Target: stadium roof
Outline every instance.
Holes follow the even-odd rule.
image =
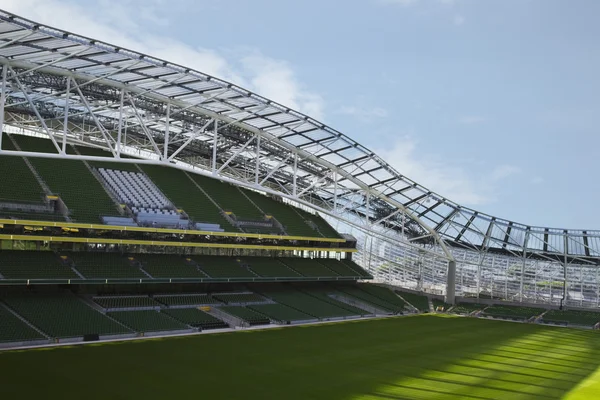
[[[4,65],[2,90],[6,124],[36,129],[50,134],[60,156],[68,157],[57,140],[64,129],[71,141],[87,141],[110,151],[117,157],[127,146],[147,150],[146,154],[166,162],[183,161],[198,165],[222,177],[232,177],[253,186],[277,191],[290,198],[313,204],[334,213],[351,212],[364,218],[366,226],[375,223],[399,229],[405,222],[403,215],[418,222],[424,237],[434,237],[445,250],[445,243],[483,251],[505,251],[520,255],[535,254],[555,258],[562,256],[595,263],[600,257],[600,231],[556,229],[526,225],[491,216],[457,204],[407,178],[366,147],[340,132],[308,116],[228,82],[192,69],[150,56],[33,22],[0,10],[0,64]]]

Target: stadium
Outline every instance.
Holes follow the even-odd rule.
[[[35,398],[60,395],[64,398],[165,398],[258,399],[472,399],[599,398],[600,314],[600,231],[532,226],[492,216],[460,205],[402,175],[375,153],[343,133],[297,111],[228,82],[181,65],[48,26],[0,10],[0,350],[0,375],[7,398]]]

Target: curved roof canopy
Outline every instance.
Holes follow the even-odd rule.
[[[147,150],[154,158],[167,162],[183,161],[200,166],[220,176],[228,176],[253,185],[278,191],[290,198],[314,204],[335,213],[352,212],[364,218],[368,224],[378,223],[400,231],[408,217],[418,223],[416,236],[434,238],[445,249],[445,243],[485,251],[504,251],[522,255],[539,255],[556,259],[564,256],[594,263],[600,258],[600,232],[530,226],[494,217],[457,204],[405,177],[367,148],[349,137],[308,116],[230,83],[183,66],[33,22],[0,10],[0,62],[4,67],[3,91],[5,124],[34,127],[52,135],[64,131],[69,133],[69,140],[86,140],[111,151],[116,156],[127,146]],[[62,156],[60,144],[53,138],[58,152]]]

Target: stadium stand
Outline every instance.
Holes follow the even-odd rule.
[[[87,279],[148,279],[147,275],[140,271],[139,267],[132,265],[132,261],[129,258],[118,253],[98,252],[62,252],[61,256],[65,257],[72,262],[75,269]]]
[[[380,310],[391,313],[401,313],[405,308],[406,304],[397,296],[387,289],[373,285],[339,285],[338,290],[348,296],[350,296],[373,306]],[[390,294],[384,292],[386,291]]]
[[[2,177],[2,184],[0,187],[0,202],[24,202],[41,203],[45,194],[34,175],[27,165],[23,157],[4,156],[0,156],[0,174]],[[5,150],[16,150],[11,141],[5,133],[2,143]]]
[[[237,187],[219,180],[195,174],[190,174],[191,179],[201,187],[220,207],[224,211],[228,211],[233,212],[238,219],[262,220],[266,219],[264,213],[257,208]]]
[[[160,304],[147,296],[103,296],[99,297],[94,297],[92,300],[103,308],[108,310],[115,309],[152,308],[156,308],[160,307]]]
[[[302,275],[308,277],[335,277],[339,276],[339,275],[324,265],[316,261],[306,258],[289,257],[287,258],[280,258],[279,260],[288,266]]]
[[[21,342],[35,340],[42,340],[47,338],[16,316],[1,304],[0,305],[0,343],[13,342]]]
[[[58,257],[52,251],[25,251],[17,250],[11,251],[3,249],[0,253],[0,274],[6,279],[36,279],[43,280],[66,279],[82,279],[70,267],[61,263]]]
[[[600,322],[600,313],[594,311],[572,310],[550,310],[545,313],[542,318],[542,322],[569,325],[575,325],[588,327],[592,327]]]
[[[484,310],[484,309],[489,306],[484,304],[468,303],[459,303],[450,309],[449,312],[455,314],[467,315],[478,311]]]
[[[236,258],[230,257],[206,256],[191,256],[192,260],[196,262],[201,270],[208,276],[214,278],[252,278],[257,276],[246,267],[241,265]]]
[[[241,260],[242,264],[247,264],[252,271],[257,275],[264,277],[298,278],[302,275],[287,266],[278,259],[269,257],[247,257],[242,259]]]
[[[227,231],[239,231],[229,223],[221,213],[221,211],[194,183],[184,171],[168,167],[149,165],[140,165],[141,168],[157,186],[174,204],[177,208],[181,208],[192,219],[196,222],[219,224],[221,228]]]
[[[316,298],[340,308],[341,308],[353,313],[355,315],[367,315],[371,314],[371,313],[358,307],[345,303],[336,299],[331,296],[339,295],[337,296],[344,295],[330,286],[322,286],[294,286],[298,289]]]
[[[196,264],[188,258],[183,258],[177,255],[167,254],[137,254],[133,257],[141,263],[143,270],[145,271],[154,278],[206,278],[207,276],[204,272],[200,270]]]
[[[279,201],[272,198],[250,190],[247,190],[243,192],[263,211],[268,215],[274,216],[284,227],[287,234],[293,236],[322,237],[319,232],[312,228],[307,222],[296,210],[296,208]],[[333,237],[340,237],[337,234]]]
[[[329,269],[341,276],[352,277],[360,277],[364,276],[364,271],[360,271],[355,268],[351,267],[351,263],[345,263],[345,262],[332,259],[316,259],[315,261],[325,266]],[[362,270],[357,265],[358,269]]]
[[[218,293],[213,295],[214,298],[226,304],[235,304],[258,303],[263,303],[268,301],[265,298],[259,295],[252,293]]]
[[[423,312],[429,312],[429,302],[426,296],[421,295],[403,291],[394,291],[401,296],[405,301],[409,303],[420,311]]]
[[[482,314],[484,316],[489,316],[501,318],[518,319],[528,319],[542,314],[545,310],[543,309],[531,307],[505,306],[507,305],[494,305],[485,309]]]
[[[241,319],[248,323],[251,326],[262,325],[266,325],[270,324],[269,318],[262,314],[249,308],[241,306],[224,306],[219,309],[231,315]]]
[[[142,310],[140,311],[122,311],[108,312],[107,315],[132,329],[137,332],[148,332],[173,331],[189,329],[189,326],[155,310]]]
[[[158,295],[154,296],[155,300],[169,307],[188,307],[193,306],[206,305],[219,304],[219,301],[211,297],[207,294],[188,294],[172,295],[167,294],[163,295]]]
[[[263,290],[263,294],[277,302],[297,310],[303,313],[319,319],[331,319],[355,316],[360,315],[350,311],[345,308],[339,307],[326,301],[321,300],[306,293],[301,292],[290,287],[270,287]]]
[[[78,337],[89,334],[107,335],[129,333],[129,329],[117,323],[98,311],[88,306],[81,300],[70,294],[58,294],[48,295],[38,294],[32,295],[4,296],[3,300],[9,307],[47,335],[56,338],[63,338]]]
[[[268,317],[272,320],[287,324],[297,322],[302,322],[317,321],[314,317],[282,304],[273,303],[275,304],[271,304],[251,305],[246,307]]]
[[[196,328],[200,328],[203,330],[228,328],[228,325],[219,319],[205,312],[196,308],[181,308],[177,309],[166,309],[161,312],[185,324]]]

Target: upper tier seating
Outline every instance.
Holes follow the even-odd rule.
[[[188,216],[196,222],[217,223],[223,229],[227,231],[238,231],[221,214],[221,210],[198,188],[185,172],[174,168],[150,165],[139,165],[143,170],[169,199],[172,201],[177,208],[182,208]]]
[[[543,309],[531,307],[505,306],[507,305],[495,305],[487,308],[483,311],[482,315],[506,318],[521,319],[528,319],[542,314],[545,310]]]
[[[154,296],[155,300],[169,307],[184,307],[204,305],[219,304],[219,301],[218,301],[207,294],[182,294],[180,295],[158,295]]]
[[[35,295],[7,296],[2,300],[27,320],[42,331],[52,337],[59,338],[76,337],[88,334],[96,334],[103,335],[129,333],[130,330],[112,320],[96,310],[90,307],[73,295],[67,294],[63,295]]]
[[[45,194],[42,188],[22,157],[6,156],[0,156],[0,175],[1,179],[0,192],[0,202],[23,202],[42,203]],[[2,145],[4,150],[16,150],[8,136],[3,133],[3,138]]]
[[[300,258],[291,257],[287,258],[280,258],[279,260],[291,268],[304,276],[309,277],[338,277],[339,275],[319,262],[318,261],[306,258]]]
[[[135,164],[110,161],[113,156],[109,151],[99,149],[86,146],[74,145],[67,147],[67,154],[77,154],[77,152],[82,155],[101,157],[106,157],[107,161],[88,161],[89,164],[94,167],[124,171],[139,172],[139,170]],[[121,154],[120,158],[134,158],[126,155]]]
[[[576,325],[592,327],[600,322],[600,314],[596,311],[568,310],[550,310],[543,315],[542,320],[545,322],[558,323],[572,325]]]
[[[237,187],[231,184],[223,182],[219,180],[195,174],[190,174],[190,177],[219,205],[222,210],[233,212],[238,219],[247,220],[264,220],[265,216],[253,203],[247,199]]]
[[[159,210],[172,208],[172,205],[160,190],[151,182],[147,176],[139,172],[133,172],[99,168],[98,170],[107,185],[117,196],[120,201],[133,207],[155,209]]]
[[[90,223],[101,223],[101,216],[107,215],[112,216],[120,215],[115,205],[100,182],[93,175],[82,161],[61,159],[28,158],[38,173],[53,193],[59,195],[70,211],[70,216],[75,222]],[[19,135],[13,135],[23,151],[53,152],[54,146],[47,140]]]
[[[59,279],[81,279],[70,267],[61,263],[58,257],[52,251],[18,251],[2,250],[0,253],[0,274],[6,279],[42,279],[46,280]]]
[[[278,322],[285,323],[304,321],[312,321],[316,318],[290,307],[280,304],[263,304],[246,306],[250,309],[268,317],[273,320]]]
[[[42,340],[46,338],[30,326],[17,317],[3,306],[4,305],[0,304],[0,342],[10,342],[36,340]]]
[[[213,295],[214,298],[226,304],[234,304],[257,303],[263,303],[268,301],[261,296],[254,293],[218,293]]]
[[[163,313],[187,325],[205,330],[206,329],[220,329],[229,327],[226,323],[215,317],[196,308],[181,308],[177,309],[169,309],[163,310]]]
[[[220,309],[230,315],[234,316],[243,320],[252,326],[259,325],[266,325],[270,324],[270,320],[266,316],[259,313],[249,308],[241,306],[223,306],[225,307],[220,307]]]
[[[60,253],[72,261],[76,270],[82,274],[86,279],[148,279],[148,277],[136,267],[131,265],[131,261],[126,257],[118,253],[92,252],[64,252]]]
[[[272,198],[250,190],[245,190],[244,193],[263,211],[268,215],[274,216],[284,227],[288,235],[296,236],[317,237],[322,237],[322,235],[308,224],[303,217],[296,210],[296,208],[276,200]],[[336,233],[336,237],[340,237]]]
[[[106,314],[137,332],[147,332],[170,331],[189,329],[189,327],[183,323],[174,319],[163,313],[153,310],[144,310],[140,311],[119,311],[106,313]]]

